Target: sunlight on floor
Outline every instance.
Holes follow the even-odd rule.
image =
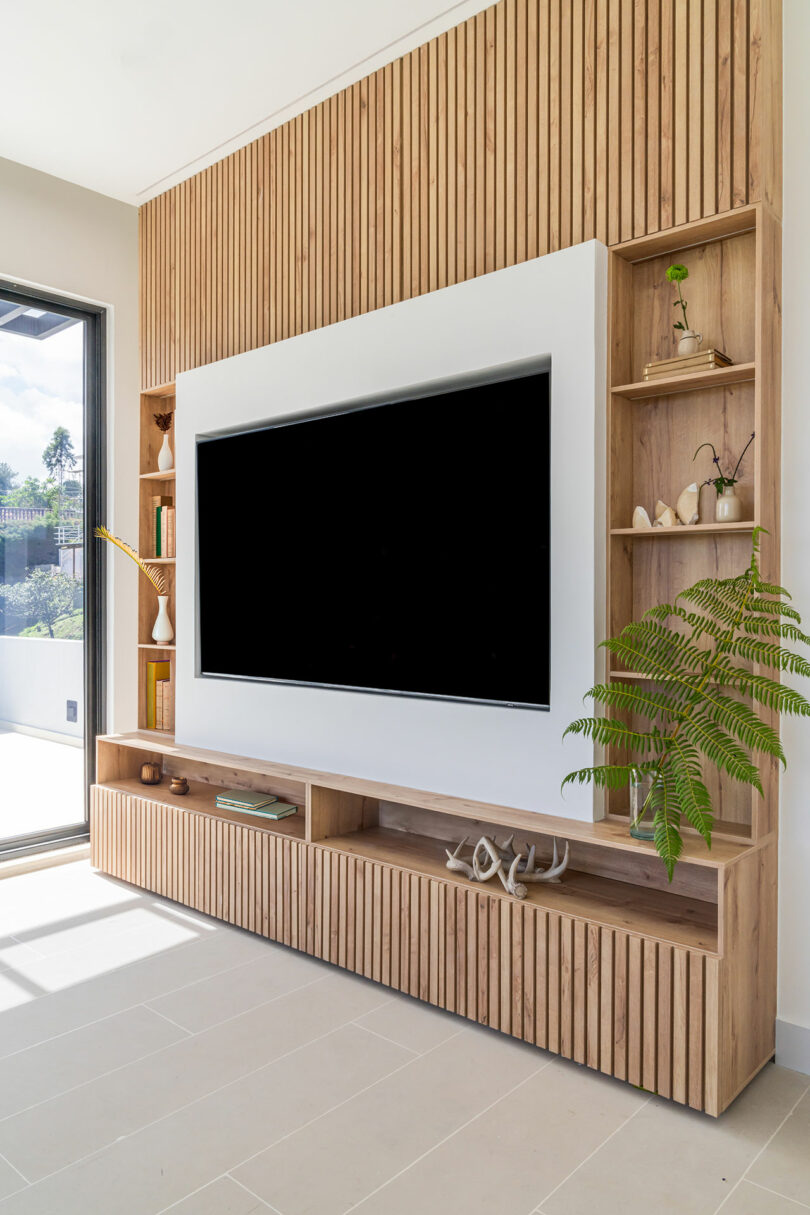
[[[84,865],[71,865],[29,876],[27,882],[0,882],[0,1012],[45,995],[91,980],[212,933],[214,925],[112,881],[101,881]]]
[[[82,747],[7,730],[0,730],[0,840],[34,832],[54,829],[81,821],[84,816],[84,751]]]

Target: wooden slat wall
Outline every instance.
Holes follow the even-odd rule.
[[[778,104],[780,0],[504,0],[294,119],[143,206],[140,215],[142,387],[170,383],[176,373],[592,238],[613,244],[765,198],[779,215],[781,200],[774,158],[780,141]]]
[[[719,959],[342,853],[318,844],[308,844],[96,786],[91,803],[92,864],[106,873],[292,947],[606,1073],[698,1109],[719,1113],[717,1068]]]

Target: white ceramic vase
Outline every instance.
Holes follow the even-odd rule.
[[[173,469],[173,454],[169,442],[169,437],[168,432],[164,432],[163,441],[158,454],[158,470],[164,472]]]
[[[158,614],[156,618],[152,632],[153,640],[158,644],[163,645],[167,645],[172,642],[174,635],[167,608],[169,596],[165,595],[158,595]]]
[[[701,334],[690,329],[683,331],[678,344],[678,352],[680,356],[692,355],[698,353],[702,338]]]
[[[725,486],[716,499],[715,518],[717,523],[732,523],[740,521],[742,517],[742,503],[736,492],[735,486]]]

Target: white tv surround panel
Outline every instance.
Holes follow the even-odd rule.
[[[567,723],[585,712],[582,697],[599,672],[594,646],[603,633],[603,487],[607,263],[605,246],[593,241],[178,375],[177,384],[176,447],[178,524],[176,736],[178,743],[343,773],[586,820],[594,817],[591,788],[559,790],[568,770],[593,762],[591,746],[579,739],[561,740]],[[348,403],[403,396],[440,383],[469,381],[519,365],[551,368],[551,709],[542,711],[198,676],[195,632],[195,437],[226,432]],[[268,469],[266,519],[245,521],[256,528],[256,550],[267,558],[254,569],[234,569],[222,553],[222,627],[240,649],[251,641],[240,633],[240,599],[283,582],[283,571],[274,570],[272,534],[306,491],[306,469]],[[284,611],[295,612],[296,595],[318,594],[328,612],[329,592],[313,569],[312,585],[293,588],[288,601],[269,599],[268,628],[284,628]],[[239,513],[238,485],[223,486],[223,503]]]

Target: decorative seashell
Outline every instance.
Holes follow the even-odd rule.
[[[646,510],[643,506],[637,506],[634,510],[632,520],[632,524],[633,528],[650,528],[652,525],[648,514]]]
[[[676,507],[678,517],[683,525],[695,525],[699,519],[699,491],[697,483],[693,482],[684,489],[678,499]]]
[[[655,506],[654,517],[657,522],[666,510],[670,509],[668,505],[660,499],[658,499]]]
[[[666,528],[678,526],[679,521],[675,511],[670,506],[665,506],[664,510],[656,518],[655,526]]]

